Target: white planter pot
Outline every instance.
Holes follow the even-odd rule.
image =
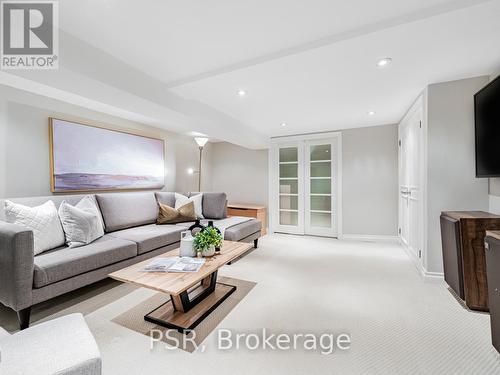
[[[215,253],[215,246],[211,245],[209,249],[202,252],[202,255],[205,257],[210,257],[214,255]]]

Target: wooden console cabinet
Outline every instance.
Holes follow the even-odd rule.
[[[487,231],[485,247],[486,251],[486,263],[490,317],[492,339],[492,343],[498,352],[500,352],[500,231]]]
[[[444,273],[445,280],[458,296],[463,299],[468,307],[473,310],[489,311],[488,298],[488,285],[486,273],[485,248],[484,243],[487,230],[500,230],[500,216],[480,211],[449,211],[441,214],[441,230],[443,257]]]
[[[228,208],[227,212],[228,216],[238,216],[251,217],[259,219],[262,223],[261,233],[264,235],[267,233],[267,211],[265,206],[248,204],[238,203],[231,203],[233,204],[228,204],[227,208]]]

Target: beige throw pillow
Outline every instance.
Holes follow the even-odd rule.
[[[176,209],[161,203],[159,203],[159,214],[157,220],[157,224],[173,224],[183,222],[195,221],[197,218],[195,211],[194,203],[192,201]]]

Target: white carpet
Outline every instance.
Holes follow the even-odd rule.
[[[220,275],[258,282],[251,292],[232,310],[219,327],[241,332],[256,331],[261,328],[290,334],[304,332],[324,332],[349,333],[352,338],[351,350],[325,355],[300,350],[288,352],[239,350],[228,353],[216,351],[216,331],[207,337],[205,352],[188,353],[182,350],[170,351],[158,345],[151,351],[148,337],[113,323],[113,318],[152,296],[154,292],[113,282],[102,283],[37,307],[34,312],[34,320],[43,319],[75,311],[82,311],[97,340],[103,356],[104,374],[233,374],[454,374],[500,374],[500,357],[491,345],[488,315],[466,311],[448,291],[443,283],[425,283],[401,248],[395,244],[371,243],[272,234],[260,240],[260,248],[241,260],[220,270]],[[0,325],[15,327],[15,316],[3,307],[0,311]]]

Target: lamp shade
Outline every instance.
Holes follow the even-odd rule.
[[[204,147],[204,145],[208,142],[208,138],[202,137],[196,137],[194,138],[199,147]]]

